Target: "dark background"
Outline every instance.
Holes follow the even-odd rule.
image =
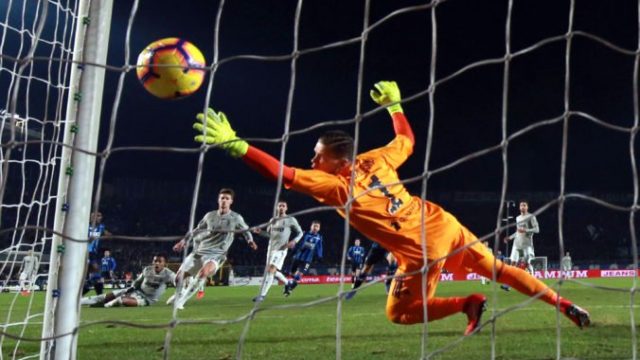
[[[164,102],[145,92],[131,69],[127,72],[119,108],[114,107],[119,72],[110,70],[106,78],[99,149],[106,164],[100,206],[109,229],[120,236],[180,236],[207,211],[215,208],[218,188],[231,186],[238,193],[234,207],[251,225],[268,221],[274,203],[275,186],[224,153],[213,149],[205,154],[203,181],[198,193],[195,219],[190,219],[199,154],[125,150],[131,146],[156,146],[197,149],[191,124],[196,114],[207,105],[225,112],[240,137],[277,139],[283,135],[291,77],[292,60],[266,61],[241,59],[225,62],[216,70],[208,105],[205,98],[211,73],[201,89],[189,98]],[[508,1],[470,1],[448,0],[437,5],[436,87],[432,109],[426,95],[403,105],[417,138],[414,154],[399,171],[403,179],[423,174],[430,116],[433,112],[433,138],[428,167],[432,171],[502,141],[504,62],[482,65],[448,78],[466,66],[482,60],[504,58]],[[514,1],[510,37],[512,59],[508,73],[507,136],[542,120],[561,117],[565,110],[565,78],[569,80],[569,110],[583,112],[614,125],[630,127],[634,124],[633,57],[577,34],[572,37],[568,76],[565,70],[567,42],[564,38],[523,52],[547,38],[562,36],[569,30],[569,1],[548,0],[542,1]],[[376,107],[367,94],[377,80],[397,80],[404,98],[428,90],[433,39],[430,8],[394,16],[369,32],[365,46],[361,104],[357,104],[360,42],[298,56],[291,119],[291,130],[300,130],[325,121],[351,119]],[[633,179],[630,153],[636,154],[636,145],[630,146],[630,134],[607,129],[581,116],[569,116],[566,176],[561,182],[563,122],[542,126],[510,141],[507,151],[507,200],[528,199],[533,211],[557,198],[561,192],[587,194],[628,208],[633,202]],[[218,1],[141,1],[132,28],[129,59],[125,59],[125,33],[133,2],[119,0],[114,7],[108,63],[119,68],[135,62],[137,55],[149,42],[166,37],[180,37],[197,44],[211,65],[214,49],[214,30]],[[496,227],[503,173],[502,153],[498,149],[430,177],[427,184],[427,198],[444,206],[479,236],[491,233]],[[246,54],[271,56],[291,54],[294,42],[295,1],[234,1],[225,1],[220,28],[219,60]],[[563,215],[563,246],[582,264],[631,263],[629,213],[610,210],[587,201],[568,198]],[[298,50],[304,50],[360,36],[363,28],[365,1],[304,1],[300,19]],[[576,1],[573,30],[590,33],[631,52],[638,47],[637,1]],[[366,150],[383,145],[393,138],[393,128],[385,111],[364,118],[360,126],[359,149]],[[538,216],[542,231],[535,239],[536,253],[559,259],[558,207],[554,204]],[[305,230],[313,218],[321,218],[329,252],[325,262],[340,261],[344,225],[336,213],[324,212],[298,217]],[[293,167],[308,167],[317,137],[326,127],[289,138],[285,162]],[[425,5],[427,1],[371,1],[369,24],[375,23],[394,11],[415,5]],[[250,254],[239,241],[230,253],[240,263],[263,263],[264,253]],[[293,212],[317,205],[312,200],[284,191]],[[251,142],[278,157],[281,144]],[[118,240],[112,245],[130,253],[141,245]],[[117,111],[112,148],[107,147],[111,116]],[[169,250],[171,243],[153,242],[153,249]],[[3,53],[19,52],[8,40]],[[421,182],[406,185],[419,195]],[[340,127],[354,134],[353,123]],[[9,75],[0,75],[0,83],[5,84]]]

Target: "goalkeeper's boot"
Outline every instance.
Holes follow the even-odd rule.
[[[465,330],[464,335],[466,336],[472,334],[480,324],[481,317],[483,313],[486,309],[486,302],[487,300],[485,296],[481,294],[473,294],[468,296],[463,307],[463,311],[467,316],[468,320],[468,324]]]
[[[575,304],[572,304],[565,309],[565,315],[573,322],[582,329],[584,327],[588,327],[590,324],[590,316],[588,312]]]

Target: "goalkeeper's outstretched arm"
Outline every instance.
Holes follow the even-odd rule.
[[[232,156],[237,158],[241,158],[252,168],[264,176],[272,180],[277,180],[280,166],[280,162],[272,156],[255,147],[248,144],[247,142],[236,136],[235,132],[232,128],[225,114],[221,112],[216,113],[213,109],[209,109],[205,115],[201,113],[197,115],[198,122],[192,126],[202,134],[195,136],[195,141],[220,147],[224,149]],[[284,165],[283,172],[283,181],[288,185],[293,181],[294,173],[294,169]]]
[[[197,142],[213,145],[225,149],[232,157],[242,158],[245,163],[268,179],[277,180],[281,165],[280,161],[254,146],[250,145],[245,141],[237,136],[224,113],[208,109],[206,113],[197,114],[198,121],[192,126],[201,134],[194,137]],[[403,110],[400,104],[401,98],[400,91],[395,81],[382,81],[375,84],[375,89],[370,92],[372,99],[378,104],[386,107],[393,120],[393,125],[396,136],[402,135],[408,138],[413,146],[415,140],[413,132],[409,123],[404,115]],[[294,179],[295,169],[282,163],[284,185],[291,185]]]
[[[387,110],[392,117],[394,130],[396,135],[405,135],[414,145],[415,141],[415,138],[410,125],[404,114],[400,103],[401,99],[400,90],[395,81],[381,81],[375,84],[375,88],[370,91],[370,95],[374,102],[382,106],[386,106]]]

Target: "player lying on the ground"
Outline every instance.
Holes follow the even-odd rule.
[[[166,267],[166,257],[160,254],[153,257],[152,265],[145,267],[140,275],[129,288],[94,296],[81,298],[81,305],[102,306],[106,307],[119,306],[135,307],[140,306],[149,306],[156,302],[166,290],[167,286],[175,281],[176,274]]]
[[[412,324],[424,322],[424,300],[422,294],[423,283],[426,282],[426,297],[427,319],[431,321],[462,312],[466,314],[468,322],[465,334],[471,334],[477,327],[486,304],[486,296],[477,293],[466,297],[437,297],[435,293],[443,267],[451,271],[461,268],[489,278],[495,270],[497,281],[504,283],[529,296],[535,296],[554,307],[559,303],[561,312],[580,327],[590,325],[589,313],[575,305],[526,272],[498,261],[475,236],[452,215],[436,204],[411,195],[400,181],[397,170],[413,152],[414,135],[399,103],[402,99],[396,83],[383,81],[376,84],[370,94],[375,102],[386,107],[392,117],[395,138],[385,146],[363,153],[352,159],[354,139],[343,131],[329,131],[321,136],[315,146],[311,170],[290,167],[237,137],[224,114],[209,109],[206,114],[199,114],[194,127],[200,134],[195,137],[196,141],[221,147],[269,179],[276,180],[281,173],[286,187],[310,195],[323,204],[335,206],[340,215],[345,216],[345,205],[350,202],[349,222],[357,231],[375,241],[393,253],[398,263],[397,277],[393,280],[387,300],[386,315],[393,323]],[[421,275],[425,255],[428,261],[428,272]],[[427,236],[423,246],[423,229]]]

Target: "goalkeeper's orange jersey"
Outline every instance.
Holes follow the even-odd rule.
[[[413,143],[405,135],[397,135],[390,143],[383,147],[358,155],[354,163],[355,171],[354,199],[349,218],[350,224],[362,234],[374,240],[393,253],[405,267],[419,267],[423,265],[422,244],[422,210],[424,212],[427,258],[431,260],[442,258],[452,251],[462,240],[462,227],[455,217],[437,205],[410,194],[400,182],[396,169],[406,160],[413,150]],[[343,206],[348,199],[351,171],[338,175],[331,174],[318,170],[309,170],[296,168],[293,180],[289,185],[292,189],[310,195],[322,203],[334,206]],[[340,216],[345,216],[345,209],[339,209]]]

